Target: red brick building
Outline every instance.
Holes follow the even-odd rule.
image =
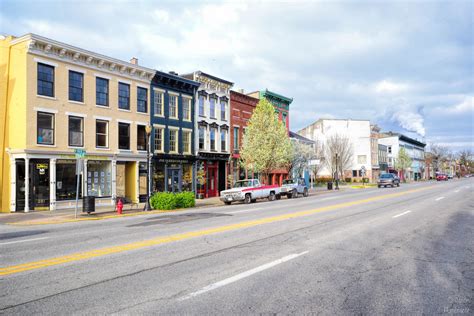
[[[231,127],[230,132],[230,140],[231,160],[229,166],[229,170],[228,174],[232,176],[232,180],[234,181],[247,178],[248,176],[245,169],[241,168],[238,163],[240,156],[239,152],[241,148],[243,139],[244,131],[253,112],[259,100],[259,99],[234,91],[230,91],[230,104],[231,112],[230,123]]]

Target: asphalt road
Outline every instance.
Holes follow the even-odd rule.
[[[166,214],[158,214],[98,221],[24,227],[0,225],[0,314],[7,314],[255,314],[474,314],[474,179],[462,179],[439,183],[432,182],[403,185],[399,188],[354,190],[295,199],[218,207]]]

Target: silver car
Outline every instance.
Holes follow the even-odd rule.
[[[289,198],[295,198],[300,194],[307,198],[308,194],[308,188],[306,184],[306,181],[302,178],[296,178],[294,179],[288,179],[283,181],[283,184],[280,190],[280,195],[286,195],[288,199]]]

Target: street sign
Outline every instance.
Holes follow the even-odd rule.
[[[84,158],[86,155],[86,151],[83,149],[76,149],[74,150],[76,158]]]
[[[360,170],[360,172],[362,176],[363,177],[364,177],[366,173],[366,169],[365,166],[362,166]]]

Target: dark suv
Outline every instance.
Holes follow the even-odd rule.
[[[382,186],[386,187],[389,186],[393,187],[396,185],[398,188],[400,185],[400,179],[395,174],[389,173],[384,173],[386,174],[381,174],[377,182],[379,188],[383,187]]]

